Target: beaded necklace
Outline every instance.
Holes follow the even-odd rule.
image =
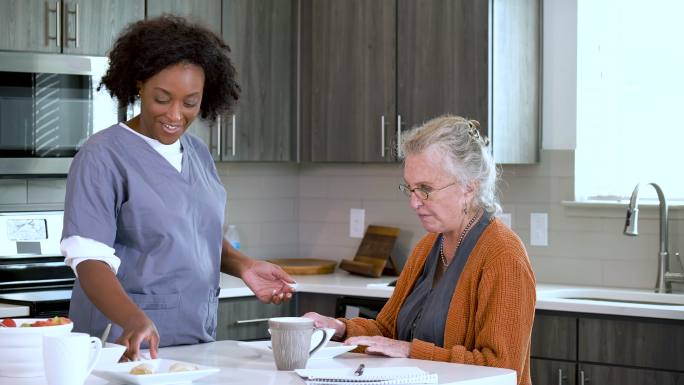
[[[458,240],[455,250],[458,250],[465,236],[475,221],[480,215],[480,211],[479,209],[467,224],[461,234]],[[440,258],[443,265],[446,269],[449,265],[449,262],[447,262],[443,251],[444,247],[444,241],[445,237],[443,233],[440,244]]]

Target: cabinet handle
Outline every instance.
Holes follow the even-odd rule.
[[[236,116],[235,113],[232,117],[232,147],[231,152],[232,150],[232,156],[235,157],[236,153]]]
[[[239,320],[238,320],[234,323],[238,325],[245,324],[249,324],[265,322],[269,320],[269,318],[256,318],[258,319]]]
[[[56,46],[59,47],[61,46],[61,2],[56,0],[54,9],[50,8],[49,2],[46,2],[46,45],[49,45],[50,40],[56,40]],[[55,21],[55,36],[50,36],[48,29],[49,29],[49,15],[54,12],[56,16]]]
[[[217,152],[217,156],[218,160],[221,160],[222,154],[222,127],[221,129],[222,117],[218,115],[217,122],[217,147],[216,145]]]
[[[559,368],[558,371],[558,385],[563,385],[564,382],[567,378],[568,377],[563,375],[563,370]]]
[[[385,156],[385,116],[381,114],[381,157],[384,158]]]
[[[585,383],[587,383],[591,382],[589,378],[585,378],[585,374],[583,370],[580,370],[580,385],[585,385]]]
[[[401,115],[398,114],[397,117],[397,158],[401,158],[401,130],[402,122]]]
[[[75,41],[75,47],[78,48],[79,46],[79,7],[78,3],[75,4],[75,10],[70,12],[68,3],[65,3],[66,12],[67,16],[67,22],[65,25],[66,30],[65,34],[67,42],[71,41]],[[68,15],[74,15],[75,33],[75,37],[71,39],[68,35]]]

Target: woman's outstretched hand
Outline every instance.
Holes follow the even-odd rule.
[[[291,298],[295,290],[292,286],[296,283],[293,278],[278,266],[268,262],[257,260],[253,260],[250,266],[243,270],[241,277],[243,280],[261,302],[278,304]]]

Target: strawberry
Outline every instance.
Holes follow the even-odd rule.
[[[8,327],[15,327],[17,326],[15,321],[13,319],[9,318],[5,319],[4,319],[1,321],[0,322],[3,326]]]

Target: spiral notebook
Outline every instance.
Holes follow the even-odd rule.
[[[422,370],[417,367],[384,367],[380,368],[365,368],[362,375],[358,376],[354,374],[355,368],[311,369],[298,369],[294,371],[305,381],[306,385],[340,385],[344,384],[361,385],[383,385],[406,384],[438,384],[438,377],[436,373],[430,373]]]

